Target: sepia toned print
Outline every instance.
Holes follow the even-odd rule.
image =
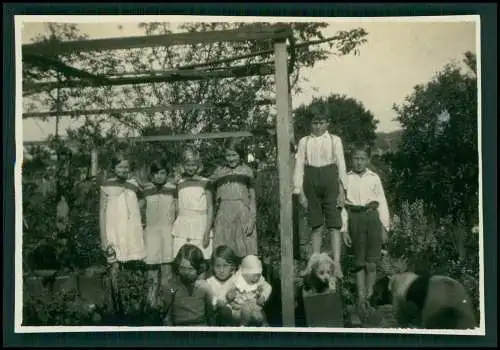
[[[15,198],[22,207],[22,271],[18,269],[16,329],[20,332],[80,329],[108,330],[120,326],[148,329],[231,330],[361,332],[484,334],[480,201],[479,83],[478,17],[343,19],[270,18],[138,17],[134,18],[78,16],[38,20],[36,16],[16,17],[22,97],[21,137],[15,141],[23,145],[22,188]]]

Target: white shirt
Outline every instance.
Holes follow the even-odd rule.
[[[346,169],[343,146],[341,138],[335,135],[331,134],[327,132],[319,136],[311,135],[306,136],[300,139],[296,156],[296,161],[294,175],[294,193],[297,194],[302,192],[304,169],[305,164],[315,167],[320,167],[332,164],[336,164],[338,168],[339,177],[343,184],[344,182],[346,174]]]
[[[378,210],[380,220],[385,229],[389,230],[390,220],[388,206],[380,177],[375,173],[367,168],[363,174],[358,174],[351,171],[346,175],[345,188],[346,194],[345,203],[347,204],[359,206],[364,206],[373,201],[375,201],[379,203]],[[342,215],[343,226],[342,229],[344,232],[347,228],[348,212],[343,208]]]
[[[206,281],[210,287],[212,292],[213,298],[212,302],[215,307],[217,301],[225,301],[226,295],[230,288],[234,287],[234,275],[224,281],[220,281],[214,276],[209,277]]]

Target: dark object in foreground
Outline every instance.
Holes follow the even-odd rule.
[[[344,327],[343,306],[340,294],[336,292],[329,291],[321,293],[309,293],[303,295],[305,316],[305,322],[307,327],[331,327],[342,328]]]
[[[410,272],[406,272],[380,278],[376,281],[373,294],[370,300],[370,304],[375,307],[382,305],[392,304],[396,315],[397,322],[399,327],[414,327],[432,329],[475,329],[475,317],[471,302],[463,285],[459,282],[447,276],[431,275],[420,275]]]

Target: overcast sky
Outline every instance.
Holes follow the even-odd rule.
[[[400,125],[393,120],[395,116],[391,105],[402,103],[407,95],[411,94],[415,85],[427,82],[446,64],[454,61],[461,63],[463,55],[467,50],[476,53],[476,24],[470,20],[457,22],[436,20],[432,22],[426,21],[397,22],[383,21],[365,21],[354,22],[347,23],[332,23],[324,32],[325,37],[333,36],[337,31],[361,27],[368,31],[367,42],[361,47],[359,56],[334,56],[302,72],[310,81],[303,86],[305,91],[301,94],[293,96],[293,107],[310,102],[313,96],[327,96],[333,93],[345,94],[362,102],[366,109],[370,110],[379,122],[378,131],[386,132],[398,129]],[[79,24],[81,32],[88,34],[91,39],[99,38],[144,35],[143,31],[137,28],[137,24],[128,22],[116,23],[83,23]],[[24,141],[44,139],[54,132],[55,126],[54,122],[42,122],[38,120],[27,119],[23,121],[23,137]],[[24,23],[22,34],[22,44],[28,43],[36,34],[46,30],[44,23]],[[62,129],[69,121],[62,122]]]

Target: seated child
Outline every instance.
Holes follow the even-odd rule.
[[[227,246],[223,245],[216,248],[212,256],[212,265],[213,275],[207,279],[207,283],[211,288],[213,296],[213,304],[216,314],[216,320],[217,324],[222,326],[231,325],[231,311],[226,300],[227,291],[233,286],[234,274],[238,264],[238,258],[233,250]]]
[[[175,276],[171,280],[168,286],[168,291],[163,295],[164,301],[164,311],[166,314],[164,324],[170,326],[207,326],[214,325],[213,300],[211,289],[206,281],[198,278],[203,273],[204,263],[204,258],[202,250],[197,246],[189,244],[185,244],[179,250],[176,256],[173,264]]]
[[[262,309],[265,304],[271,295],[272,289],[271,285],[266,281],[262,275],[262,264],[258,257],[253,255],[248,255],[242,261],[239,269],[235,274],[231,289],[226,293],[226,299],[232,312],[233,321],[241,326],[262,326],[265,322],[265,317]]]

